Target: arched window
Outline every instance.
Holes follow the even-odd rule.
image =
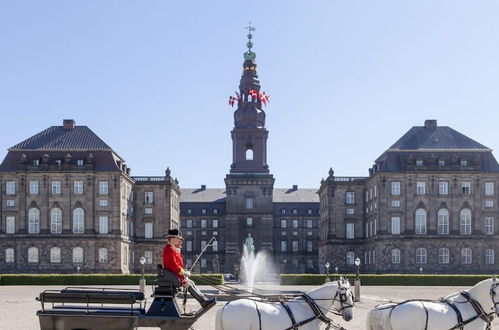
[[[61,249],[58,247],[52,247],[50,251],[50,262],[53,263],[60,263],[61,261]]]
[[[415,215],[415,233],[418,234],[426,234],[426,230],[427,216],[426,210],[420,208],[416,210]]]
[[[51,233],[61,233],[62,231],[62,210],[59,208],[53,208],[51,211]]]
[[[73,211],[73,233],[84,233],[84,210],[81,208],[75,208]]]
[[[419,264],[426,264],[427,262],[427,250],[424,248],[417,248],[416,251],[416,263]]]
[[[447,209],[440,209],[437,214],[438,218],[438,234],[449,234],[449,213]]]
[[[392,249],[391,252],[391,262],[395,264],[399,264],[400,262],[400,250],[398,249]]]
[[[7,248],[5,251],[5,262],[8,263],[14,263],[14,249],[12,248]]]
[[[152,251],[146,251],[144,252],[145,262],[147,264],[152,264],[153,262],[153,256]]]
[[[485,252],[485,258],[486,264],[494,264],[495,262],[495,254],[493,249],[487,249]]]
[[[39,257],[38,248],[34,247],[30,247],[28,250],[28,263],[38,263]]]
[[[73,263],[83,263],[83,249],[80,247],[77,247],[73,248]]]
[[[469,248],[463,248],[461,251],[461,263],[464,264],[471,264],[472,262],[472,250]]]
[[[353,265],[354,263],[355,255],[353,251],[348,251],[346,254],[346,264],[349,265]]]
[[[247,149],[246,152],[246,160],[253,160],[253,150],[251,149]]]
[[[108,249],[106,248],[99,248],[98,253],[98,258],[99,263],[108,263]]]
[[[460,233],[463,234],[471,234],[471,211],[468,209],[462,209],[460,213]]]
[[[30,208],[28,212],[28,233],[39,233],[40,229],[40,211],[36,208]]]
[[[449,249],[445,248],[440,248],[438,254],[439,252],[439,264],[449,264]]]

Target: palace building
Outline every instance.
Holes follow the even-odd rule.
[[[449,127],[438,126],[436,120],[427,120],[423,126],[413,127],[374,162],[367,177],[336,177],[332,168],[317,188],[300,188],[295,185],[285,188],[274,188],[274,177],[267,162],[267,141],[269,134],[265,126],[265,112],[262,107],[268,100],[260,86],[250,30],[238,92],[230,101],[235,107],[232,132],[232,163],[225,177],[225,187],[209,188],[203,185],[195,189],[181,189],[168,168],[162,176],[132,176],[126,161],[87,126],[77,126],[74,120],[64,120],[63,126],[52,126],[10,148],[0,167],[0,273],[128,273],[141,271],[140,257],[146,258],[146,272],[154,272],[156,263],[161,263],[162,250],[169,229],[180,228],[185,239],[183,250],[186,264],[190,266],[206,246],[206,251],[200,258],[195,271],[238,274],[244,240],[251,234],[256,251],[264,251],[272,257],[276,265],[275,273],[320,273],[327,261],[343,273],[355,271],[354,260],[360,258],[362,271],[373,273],[489,273],[496,269],[495,252],[498,248],[498,202],[499,166],[490,149]]]

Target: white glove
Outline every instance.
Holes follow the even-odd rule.
[[[191,272],[187,270],[185,270],[184,275],[186,277],[190,277],[191,276]]]

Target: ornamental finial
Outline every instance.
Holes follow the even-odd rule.
[[[248,50],[248,51],[244,53],[244,59],[247,60],[255,60],[256,56],[256,55],[251,49],[253,46],[253,44],[251,40],[253,36],[252,37],[252,32],[256,30],[255,28],[251,26],[251,22],[249,22],[247,27],[244,28],[248,30],[248,36],[247,34],[248,40],[247,44]]]

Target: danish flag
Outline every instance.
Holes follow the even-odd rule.
[[[270,102],[269,100],[269,96],[267,95],[265,91],[261,93],[260,94],[260,99],[265,106]]]

